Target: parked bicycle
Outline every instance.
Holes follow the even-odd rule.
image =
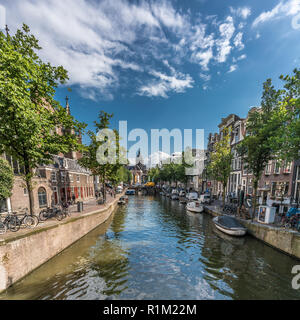
[[[300,208],[292,207],[291,207],[286,214],[282,217],[281,222],[281,226],[283,226],[285,228],[295,229],[300,232]]]
[[[7,232],[7,228],[6,224],[3,223],[1,217],[0,218],[0,235],[2,235],[6,233]]]
[[[47,209],[44,209],[40,212],[39,217],[40,221],[46,221],[46,220],[51,218],[54,217],[59,221],[60,221],[64,218],[64,214],[63,214],[62,210],[56,207],[52,208],[48,207]]]
[[[20,221],[21,225],[25,225],[23,226],[30,228],[35,228],[39,223],[39,218],[35,215],[29,215],[28,212],[28,208],[25,208],[22,213],[17,215]]]
[[[21,227],[21,223],[16,214],[11,213],[7,213],[7,214],[5,218],[3,222],[2,220],[2,224],[4,224],[7,228],[9,230],[13,232],[15,232],[19,231],[20,227]]]
[[[237,206],[235,204],[231,204],[227,203],[228,204],[225,204],[223,208],[223,212],[226,214],[232,215],[236,215],[237,213]]]
[[[61,211],[63,215],[64,219],[65,218],[68,216],[70,216],[70,213],[69,208],[70,204],[68,203],[63,203],[61,206]]]

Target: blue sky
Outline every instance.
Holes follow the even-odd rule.
[[[41,57],[55,65],[62,65],[69,71],[70,79],[68,86],[73,90],[70,94],[65,86],[58,89],[57,98],[63,105],[65,96],[69,95],[72,114],[78,119],[87,123],[92,130],[99,109],[114,113],[112,124],[117,127],[119,120],[127,120],[129,130],[133,128],[142,128],[146,130],[166,128],[193,129],[205,129],[205,137],[211,132],[215,132],[220,119],[233,112],[245,118],[249,108],[260,104],[262,82],[271,77],[276,85],[280,84],[279,75],[289,73],[300,64],[300,0],[275,1],[271,0],[233,0],[145,1],[47,0],[20,0],[8,1],[0,0],[0,4],[6,8],[6,21],[13,33],[25,21],[39,39],[43,49],[40,53]]]

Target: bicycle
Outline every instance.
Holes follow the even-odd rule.
[[[34,228],[39,224],[39,218],[35,215],[29,215],[28,212],[28,208],[25,208],[23,214],[24,214],[20,220],[21,224],[25,225],[25,227]]]
[[[7,229],[8,229],[13,232],[15,232],[19,231],[20,227],[21,227],[21,223],[17,216],[15,214],[7,213],[7,214],[3,222],[2,223],[6,225]]]
[[[68,217],[66,216],[70,217],[71,216],[69,210],[69,204],[67,203],[62,205],[61,204],[62,211],[61,209],[64,218]]]
[[[6,233],[7,232],[7,228],[6,224],[3,223],[1,219],[1,216],[0,218],[0,235],[2,235]]]
[[[61,210],[57,208],[52,208],[48,207],[48,208],[41,211],[39,215],[40,222],[41,221],[46,221],[46,220],[51,218],[54,217],[59,221],[61,221],[64,217],[64,216]]]

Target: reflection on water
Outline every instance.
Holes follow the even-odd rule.
[[[22,280],[17,283],[0,296],[1,299],[256,299],[300,299],[300,292],[291,288],[292,275],[291,270],[297,261],[279,252],[250,237],[233,238],[222,233],[214,227],[209,215],[188,213],[184,206],[167,198],[132,196],[127,206],[119,207],[112,218]]]

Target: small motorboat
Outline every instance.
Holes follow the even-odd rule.
[[[186,196],[186,192],[183,190],[182,189],[179,193],[179,202],[182,203],[186,203],[187,201]]]
[[[203,212],[204,208],[200,201],[196,200],[195,201],[191,201],[187,203],[186,207],[188,211],[199,213]]]
[[[128,195],[135,195],[135,189],[128,189],[125,194]]]
[[[170,198],[173,200],[178,200],[179,199],[179,195],[177,190],[175,189],[173,189],[171,193]]]
[[[127,200],[125,196],[123,196],[119,198],[121,199],[118,200],[118,204],[120,205],[124,205],[128,202],[128,198],[127,196]]]
[[[247,229],[239,223],[237,219],[231,216],[225,215],[221,215],[223,216],[218,216],[212,219],[217,229],[229,235],[236,236],[243,236],[247,233]]]

